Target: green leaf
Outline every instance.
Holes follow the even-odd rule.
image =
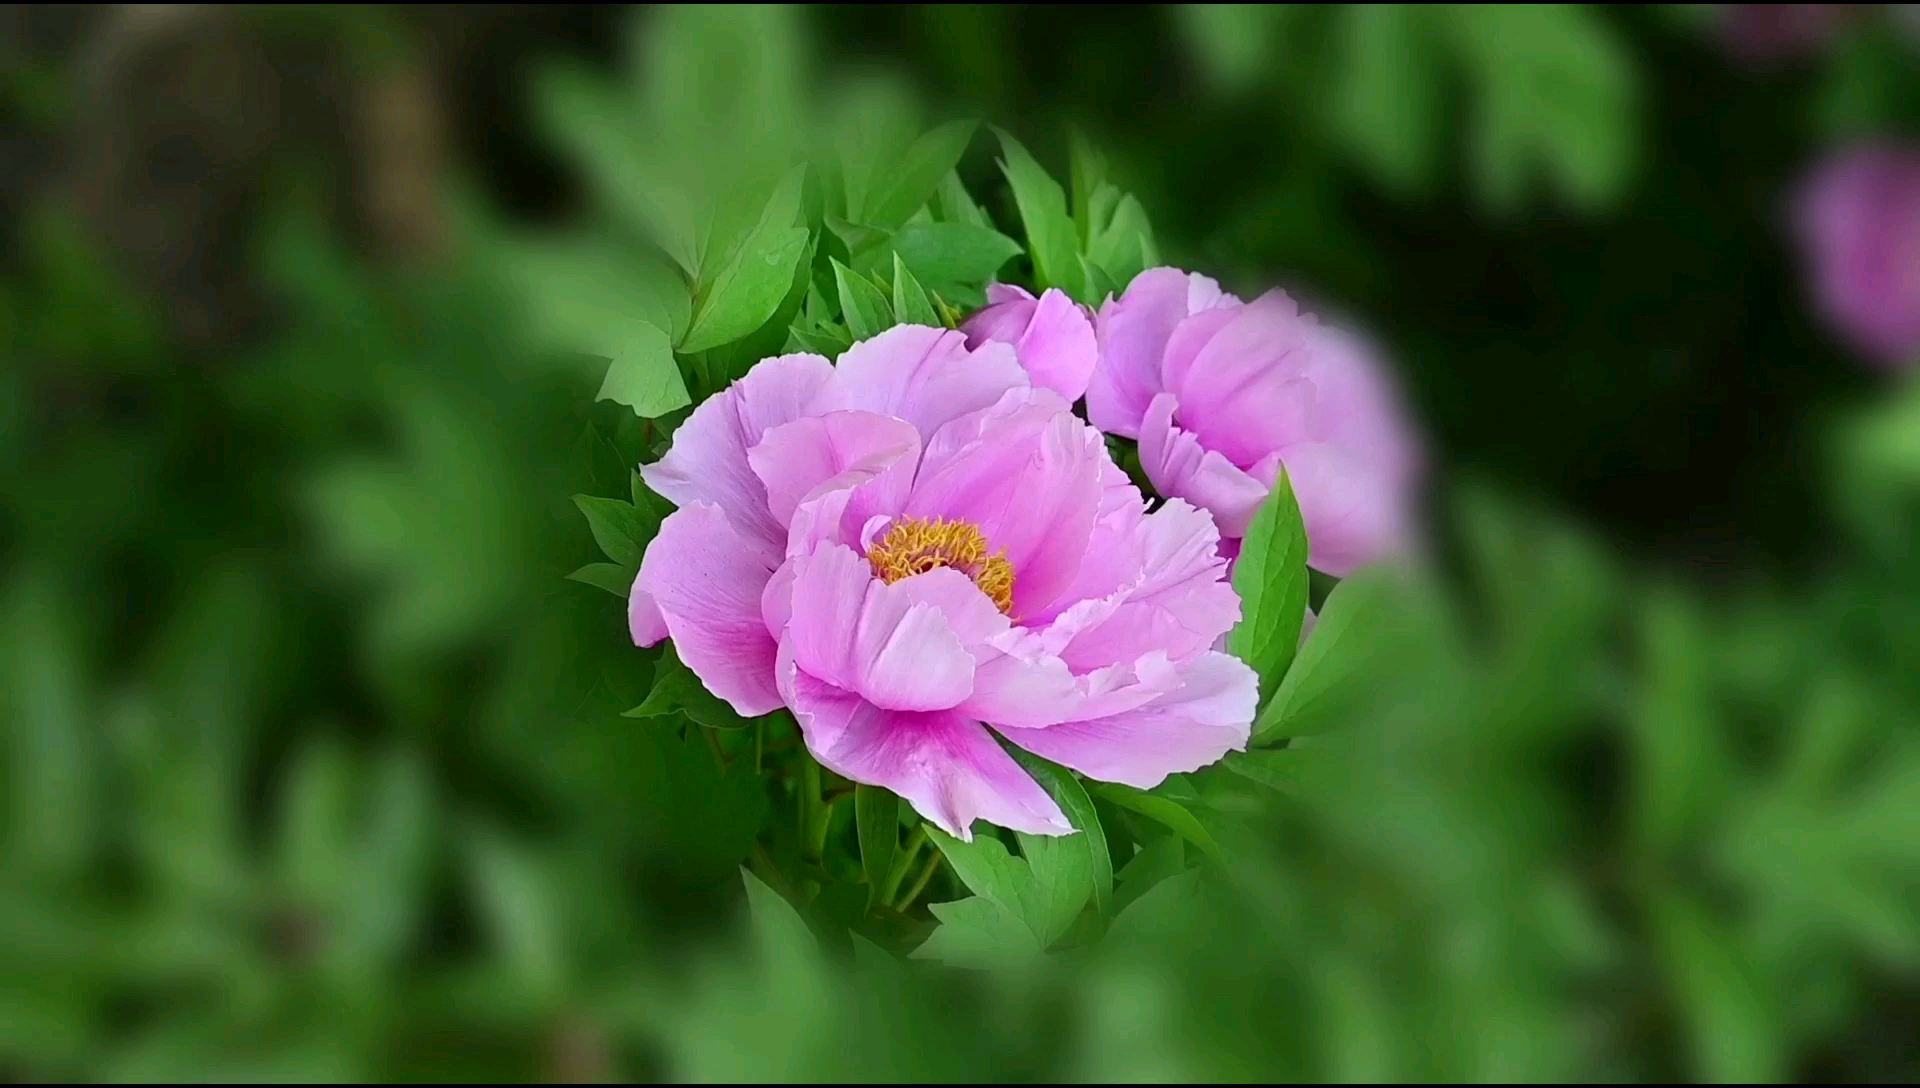
[[[1780,1081],[1790,1065],[1779,1026],[1781,1010],[1763,987],[1753,955],[1737,944],[1727,922],[1678,894],[1656,895],[1654,905],[1655,931],[1663,965],[1680,1003],[1690,1037],[1694,1079],[1705,1083],[1763,1083]]]
[[[981,896],[952,902],[931,904],[929,908],[941,924],[913,954],[914,958],[939,961],[956,967],[984,969],[1018,964],[1045,953],[1030,928],[998,902]]]
[[[0,730],[0,768],[4,768],[7,806],[4,843],[11,872],[72,870],[85,861],[106,804],[94,755],[95,737],[101,737],[89,694],[101,690],[90,681],[79,596],[46,570],[27,568],[8,586],[0,603],[0,708],[7,726]],[[223,695],[232,688],[231,680],[218,679]]]
[[[1142,847],[1118,874],[1114,908],[1116,914],[1124,911],[1145,893],[1161,882],[1185,872],[1187,868],[1185,840],[1177,835],[1168,835],[1156,839]]]
[[[793,348],[821,355],[829,359],[836,358],[851,346],[852,340],[844,330],[837,328],[813,329],[795,328],[790,331],[789,341]]]
[[[1103,300],[1119,293],[1123,282],[1089,258],[1081,257],[1081,265],[1090,298]]]
[[[894,256],[893,283],[893,307],[895,315],[901,323],[940,326],[941,322],[929,297],[896,252]]]
[[[1232,585],[1242,601],[1242,618],[1229,635],[1228,649],[1254,669],[1259,676],[1262,699],[1272,696],[1296,654],[1308,599],[1308,543],[1302,517],[1287,475],[1282,471],[1270,494],[1262,503],[1251,522],[1232,576]]]
[[[1089,842],[1094,835],[1084,831],[1070,836],[1042,836],[1019,832],[1016,836],[1032,876],[1035,894],[1029,899],[1041,923],[1035,930],[1048,946],[1065,934],[1093,896],[1095,884]]]
[[[1146,817],[1168,828],[1216,860],[1224,860],[1224,855],[1215,839],[1184,805],[1171,799],[1115,783],[1097,783],[1094,792],[1115,804]]]
[[[1599,13],[1576,5],[1455,5],[1441,23],[1471,89],[1474,162],[1482,198],[1497,209],[1514,206],[1537,176],[1557,184],[1563,195],[1586,208],[1598,207],[1617,199],[1629,178],[1637,145],[1637,77],[1632,56]]]
[[[776,313],[793,283],[796,267],[810,240],[807,228],[793,225],[799,217],[802,171],[790,173],[766,204],[759,221],[711,278],[703,268],[703,284],[688,331],[678,348],[685,353],[699,352],[732,342],[752,333]]]
[[[957,173],[949,172],[942,181],[937,192],[937,219],[944,222],[967,225],[991,229],[992,223],[986,214],[970,197]]]
[[[1091,798],[1084,786],[1072,772],[1023,750],[1009,746],[1009,753],[1045,787],[1080,833],[1054,840],[1064,844],[1076,844],[1088,854],[1096,907],[1103,916],[1111,913],[1113,892],[1113,865],[1106,836]],[[1044,880],[1048,878],[1035,864],[1036,873]],[[1027,850],[1029,859],[1033,859],[1033,851]]]
[[[860,218],[866,223],[887,228],[900,226],[932,197],[943,179],[951,173],[968,146],[976,126],[973,121],[958,121],[942,125],[920,136],[888,171],[892,181],[867,197],[865,213]]]
[[[1004,152],[1002,168],[1010,183],[1025,229],[1039,289],[1058,287],[1083,302],[1084,282],[1078,263],[1079,254],[1073,222],[1068,213],[1066,198],[1061,187],[1010,134],[1000,132]]]
[[[636,571],[615,563],[594,563],[585,565],[567,575],[568,579],[602,589],[624,599],[628,597]]]
[[[1404,193],[1416,190],[1431,180],[1437,156],[1443,72],[1439,71],[1444,31],[1434,20],[1445,15],[1418,5],[1356,5],[1337,9],[1335,16],[1343,58],[1332,104],[1338,123],[1333,130],[1388,188]]]
[[[568,350],[611,358],[626,348],[635,324],[666,331],[670,339],[684,333],[691,315],[691,289],[682,274],[666,262],[612,238],[592,236],[503,238],[487,264],[496,268],[508,293],[521,304],[536,338]]]
[[[843,315],[849,331],[856,342],[876,335],[892,325],[892,316],[885,296],[872,284],[836,260],[833,264]]]
[[[721,729],[741,728],[751,723],[725,702],[709,692],[697,676],[681,662],[670,643],[663,648],[649,693],[640,705],[624,713],[624,717],[639,718],[661,717],[681,713],[699,725]]]
[[[1342,698],[1354,694],[1349,688],[1367,682],[1372,664],[1395,627],[1392,620],[1394,581],[1381,569],[1359,571],[1338,584],[1329,596],[1309,636],[1283,680],[1256,720],[1252,742],[1257,746],[1281,738],[1318,733],[1334,723]]]
[[[981,287],[994,279],[1008,260],[1021,252],[1021,247],[1011,239],[989,227],[958,223],[909,224],[896,232],[888,246],[928,289],[950,298],[981,297]]]
[[[1039,947],[1048,947],[1066,933],[1092,895],[1090,871],[1083,867],[1076,881],[1055,883],[1038,878],[1034,865],[1026,859],[1012,856],[998,839],[983,834],[966,843],[930,826],[927,831],[965,885],[977,895],[992,901],[1025,924]],[[1041,864],[1071,866],[1066,853],[1045,855]],[[1078,852],[1084,867],[1087,854]]]
[[[1094,218],[1093,236],[1087,247],[1087,259],[1107,275],[1112,285],[1104,291],[1090,282],[1088,286],[1088,300],[1091,304],[1124,287],[1141,272],[1160,263],[1151,226],[1143,208],[1133,196],[1127,195],[1119,198],[1110,216]]]
[[[1075,226],[1082,249],[1086,249],[1095,235],[1093,207],[1096,192],[1112,188],[1106,185],[1106,162],[1104,156],[1077,130],[1070,138],[1070,172],[1072,187],[1072,209]]]
[[[351,861],[353,877],[335,886],[340,900],[338,919],[344,939],[354,942],[358,954],[386,960],[403,953],[427,901],[424,890],[434,868],[436,851],[433,839],[434,801],[425,771],[417,759],[390,753],[372,773]]]
[[[1648,857],[1667,857],[1698,841],[1727,786],[1717,769],[1735,762],[1719,743],[1722,732],[1715,703],[1708,654],[1711,638],[1701,618],[1681,599],[1668,591],[1649,593],[1641,618],[1645,659],[1640,671],[1638,705],[1626,730],[1633,762],[1631,824],[1640,849]]]
[[[1202,870],[1194,869],[1174,874],[1158,881],[1147,888],[1118,916],[1108,934],[1108,941],[1117,946],[1134,945],[1147,948],[1162,947],[1168,935],[1190,931],[1192,919],[1204,916],[1202,893]]]
[[[872,909],[877,904],[899,846],[899,812],[898,797],[882,788],[859,783],[855,791],[856,826],[863,870],[869,887],[868,908]]]
[[[660,519],[656,514],[621,500],[577,494],[573,501],[586,517],[596,542],[607,557],[622,567],[637,570],[648,544],[658,530]]]
[[[1189,47],[1197,56],[1203,74],[1222,90],[1241,91],[1255,83],[1268,68],[1269,47],[1272,29],[1283,14],[1268,5],[1222,4],[1189,4],[1173,9],[1179,20],[1179,28]]]
[[[512,974],[513,982],[536,1000],[550,1000],[558,996],[563,982],[564,958],[562,921],[551,873],[544,870],[535,854],[491,832],[476,830],[468,839],[470,871],[481,915],[501,962]]]
[[[1253,749],[1243,752],[1229,753],[1219,765],[1244,778],[1281,792],[1292,793],[1301,787],[1305,776],[1322,754],[1314,749]]]
[[[625,343],[612,359],[596,399],[613,401],[629,406],[640,418],[656,418],[690,404],[690,398],[674,356],[668,335],[653,326],[641,323],[630,326]]]
[[[828,216],[825,221],[826,226],[844,245],[850,258],[857,260],[885,242],[889,236],[889,231],[871,226],[842,219],[835,216]]]
[[[769,887],[749,870],[742,868],[741,873],[747,898],[752,931],[756,946],[770,958],[785,958],[800,954],[805,955],[817,950],[817,943],[810,928],[792,904]]]
[[[322,740],[309,745],[295,765],[284,793],[277,858],[292,893],[308,901],[320,899],[347,882],[352,833],[351,822],[355,801],[351,788],[355,774],[340,747]]]
[[[630,110],[613,90],[582,66],[548,68],[538,74],[532,91],[541,124],[563,148],[582,164],[594,191],[605,204],[640,229],[690,274],[698,267],[699,248],[692,215],[678,189],[663,180],[651,162]]]

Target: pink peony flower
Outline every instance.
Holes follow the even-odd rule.
[[[1083,396],[1096,365],[1098,350],[1093,327],[1085,311],[1059,289],[1049,289],[1038,298],[1016,285],[994,284],[987,288],[988,305],[970,317],[962,326],[971,349],[991,340],[1013,345],[1017,359],[1028,372],[1034,384],[1052,390],[1071,403]]]
[[[1826,317],[1856,349],[1886,367],[1910,366],[1920,361],[1920,145],[1862,145],[1836,153],[1815,169],[1798,196],[1796,228],[1817,303]]]
[[[772,357],[694,411],[661,461],[642,468],[648,485],[677,505],[646,553],[629,602],[632,637],[643,646],[671,636],[679,656],[713,693],[749,717],[789,707],[816,759],[844,777],[893,790],[939,827],[966,839],[976,818],[1039,835],[1073,830],[1051,796],[1018,766],[991,734],[1094,778],[1146,788],[1245,746],[1257,700],[1255,675],[1241,661],[1211,648],[1240,616],[1210,517],[1182,501],[1148,512],[1142,497],[1108,456],[1102,436],[1073,415],[1058,393],[1032,384],[1008,345],[988,340],[969,350],[963,332],[903,325],[850,348],[835,366],[816,354]]]
[[[1195,503],[1213,513],[1231,554],[1284,465],[1307,527],[1311,566],[1339,576],[1407,544],[1420,468],[1417,447],[1399,404],[1368,345],[1352,334],[1319,323],[1277,290],[1245,304],[1205,277],[1161,267],[1144,272],[1098,313],[1099,363],[1087,392],[1088,417],[1100,429],[1138,439],[1142,467],[1161,494]]]

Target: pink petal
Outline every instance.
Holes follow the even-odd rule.
[[[1322,443],[1303,443],[1280,451],[1298,503],[1309,541],[1309,566],[1342,577],[1356,568],[1382,558],[1405,546],[1407,501],[1395,481],[1348,450]]]
[[[1168,339],[1161,365],[1161,385],[1164,390],[1180,396],[1182,388],[1192,375],[1195,360],[1214,338],[1246,312],[1246,306],[1218,308],[1197,313],[1179,322]]]
[[[1189,772],[1213,763],[1228,752],[1245,748],[1258,699],[1256,674],[1243,663],[1227,654],[1205,653],[1180,667],[1182,686],[1140,708],[1098,719],[1034,729],[999,728],[998,732],[1020,747],[1092,777],[1148,790],[1171,774]]]
[[[651,595],[639,588],[637,575],[635,585],[630,589],[628,601],[628,614],[630,633],[636,647],[650,647],[667,637],[668,633],[665,621]]]
[[[962,324],[961,331],[967,334],[969,346],[974,347],[987,339],[1015,345],[1029,325],[1037,305],[1035,296],[1017,285],[994,283],[987,286],[988,305],[978,311]]]
[[[1085,628],[1071,636],[1060,655],[1078,672],[1111,663],[1133,661],[1158,650],[1179,661],[1208,649],[1240,620],[1240,600],[1227,580],[1226,561],[1219,553],[1219,536],[1209,515],[1176,498],[1146,517],[1132,537],[1139,564],[1125,588],[1113,595],[1111,610],[1104,616],[1089,614]]]
[[[922,599],[916,589],[883,583],[874,577],[867,561],[842,545],[826,545],[812,555],[795,560],[790,635],[798,669],[886,709],[917,711],[945,710],[961,703],[973,690],[974,662],[938,605]]]
[[[1141,431],[1139,451],[1143,468],[1156,489],[1165,496],[1182,498],[1211,512],[1222,536],[1243,537],[1252,517],[1270,488],[1214,451],[1205,449],[1194,435],[1173,425],[1174,397],[1169,393],[1154,398]]]
[[[746,717],[768,713],[782,704],[774,683],[773,666],[777,647],[764,622],[760,600],[772,572],[766,549],[742,534],[717,505],[696,502],[668,515],[644,556],[636,587],[651,597],[682,661],[699,677],[708,690]]]
[[[904,421],[863,411],[841,411],[797,419],[772,429],[748,451],[749,465],[764,485],[770,512],[782,524],[789,523],[800,503],[835,488],[852,488],[871,480],[879,480],[878,486],[864,490],[861,501],[848,509],[849,515],[864,519],[874,513],[897,511],[910,485],[920,450],[919,432]]]
[[[676,431],[671,449],[660,461],[640,468],[648,487],[681,507],[702,501],[717,506],[741,533],[772,547],[776,555],[786,536],[785,526],[767,511],[765,488],[750,467],[747,452],[769,430],[799,417],[833,374],[832,364],[819,355],[797,354],[763,360],[727,389],[703,402]]]
[[[1002,639],[1005,655],[985,660],[977,668],[974,694],[958,708],[961,712],[999,726],[1034,728],[1106,716],[1137,708],[1178,687],[1178,675],[1166,653],[1155,651],[1135,661],[1110,664],[1078,675],[1059,657],[1032,654],[1034,641]]]
[[[988,290],[992,303],[962,326],[971,346],[994,340],[1013,345],[1017,359],[1035,385],[1051,389],[1071,403],[1085,393],[1096,364],[1098,349],[1093,327],[1084,310],[1059,289],[1050,289],[1037,299],[1018,287],[996,285]]]
[[[1186,363],[1180,343],[1170,346],[1167,357],[1166,387],[1177,396],[1180,425],[1235,465],[1248,467],[1281,445],[1311,437],[1315,387],[1305,374],[1313,357],[1310,335],[1313,325],[1283,293],[1272,292],[1235,312],[1233,318],[1211,334]],[[1206,321],[1209,316],[1190,320],[1189,325]]]
[[[1088,418],[1100,430],[1136,439],[1151,399],[1165,388],[1161,381],[1162,358],[1175,327],[1190,314],[1233,303],[1210,278],[1163,267],[1141,272],[1118,299],[1109,300],[1100,311],[1095,325],[1099,359],[1086,391]]]
[[[1003,751],[983,726],[953,712],[919,713],[881,708],[789,665],[782,670],[783,687],[810,751],[825,767],[856,782],[883,787],[903,798],[928,821],[964,841],[971,841],[973,821],[980,819],[1021,832],[1044,835],[1071,835],[1073,828],[1052,798]]]
[[[905,419],[926,437],[948,421],[993,405],[1006,391],[1030,384],[1008,345],[990,342],[969,352],[964,333],[922,326],[898,326],[854,346],[843,354],[813,411],[858,410]]]
[[[911,601],[928,604],[936,608],[945,616],[955,635],[969,649],[986,643],[1009,628],[1010,622],[967,575],[949,568],[941,568],[905,578],[894,584],[893,589]]]
[[[1137,572],[1139,555],[1132,537],[1145,514],[1145,501],[1139,490],[1128,477],[1109,457],[1102,469],[1102,495],[1088,549],[1074,580],[1048,608],[1026,615],[1025,620],[1029,626],[1040,626],[1051,622],[1059,613],[1084,601],[1103,598],[1117,590]]]
[[[955,448],[945,431],[930,445],[904,512],[911,516],[959,518],[977,525],[994,549],[1004,551],[1014,570],[1014,613],[1016,617],[1047,607],[1074,579],[1087,546],[1104,491],[1101,466],[1109,461],[1101,435],[1067,412],[1049,408],[1048,397],[1017,406],[983,421],[978,437]]]

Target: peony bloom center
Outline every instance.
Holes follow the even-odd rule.
[[[988,542],[978,527],[968,521],[909,517],[896,520],[884,535],[871,545],[866,556],[876,576],[887,584],[942,568],[953,568],[968,576],[1004,615],[1012,612],[1014,569],[1002,550],[990,554]]]

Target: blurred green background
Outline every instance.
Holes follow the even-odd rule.
[[[1920,387],[1860,367],[1812,317],[1784,224],[1790,185],[1835,140],[1920,132],[1920,45],[1868,5],[1792,56],[1761,63],[1730,45],[1717,7],[841,7],[713,16],[606,8],[9,7],[0,23],[0,1075],[8,1079],[1913,1080],[1920,1059]],[[618,175],[604,125],[563,89],[584,76],[641,102],[858,139],[856,117],[977,117],[1010,130],[1062,177],[1071,133],[1084,133],[1149,213],[1162,254],[1245,292],[1281,282],[1378,332],[1432,437],[1440,473],[1434,566],[1355,625],[1354,665],[1314,703],[1315,733],[1271,783],[1198,776],[1230,864],[1185,870],[1180,839],[1162,838],[1120,874],[1131,909],[1099,945],[975,972],[895,958],[807,925],[740,875],[755,837],[787,816],[742,767],[717,768],[696,727],[621,717],[648,685],[614,598],[563,576],[599,556],[570,495],[623,493],[636,419],[595,395],[605,365],[552,347],[553,300],[582,291],[580,245],[618,250]],[[998,222],[1013,220],[982,139],[961,170]],[[717,124],[686,136],[724,148],[739,130]],[[965,894],[940,873],[933,901]]]

